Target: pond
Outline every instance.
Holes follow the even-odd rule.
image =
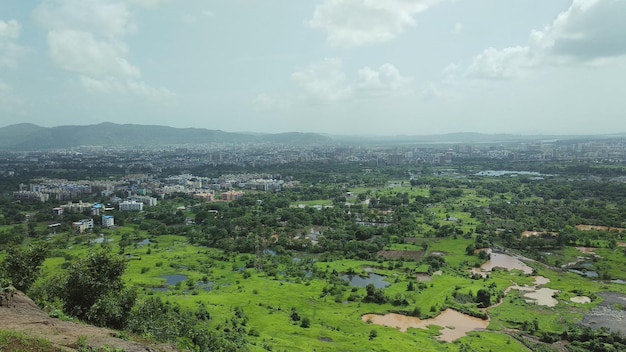
[[[150,240],[146,238],[147,239],[145,239],[141,241],[137,242],[137,246],[145,246],[151,244],[151,241]]]
[[[539,289],[535,289],[529,292],[524,294],[524,297],[526,297],[528,303],[533,303],[537,305],[552,307],[557,306],[558,302],[553,296],[560,291],[548,288],[541,288]]]
[[[429,325],[434,325],[444,327],[440,330],[441,334],[436,339],[447,342],[452,342],[466,335],[468,332],[487,328],[489,321],[467,315],[451,309],[447,309],[434,318],[422,320],[416,317],[407,316],[399,314],[391,313],[385,315],[367,314],[362,316],[362,321],[384,326],[396,328],[403,332],[410,328],[417,328],[426,329]]]
[[[196,288],[199,289],[201,289],[207,292],[211,291],[214,286],[214,283],[212,282],[197,282],[196,284]]]
[[[186,281],[188,277],[186,275],[178,274],[175,274],[171,275],[161,276],[161,277],[166,279],[166,283],[171,286],[175,285],[180,282]]]
[[[101,244],[106,242],[109,243],[114,241],[114,239],[105,239],[104,235],[99,235],[101,236],[95,239],[90,241],[90,243],[97,244]]]
[[[481,270],[489,272],[497,267],[502,268],[509,270],[513,270],[514,269],[519,270],[527,274],[531,274],[534,270],[516,257],[502,253],[498,253],[492,252],[490,255],[490,259],[481,266]]]
[[[373,284],[378,289],[387,287],[391,284],[385,281],[384,282],[385,277],[374,273],[370,273],[367,277],[362,277],[358,275],[343,275],[342,278],[344,281],[348,281],[351,286],[354,286],[364,288],[369,284]]]
[[[583,325],[589,326],[594,329],[605,327],[612,331],[620,332],[625,335],[626,331],[626,310],[623,309],[626,307],[626,295],[617,293],[607,292],[603,292],[598,295],[604,300],[599,305],[591,310],[588,314],[583,317]]]
[[[544,306],[553,307],[557,305],[558,301],[553,297],[560,291],[552,289],[546,287],[538,288],[538,286],[547,284],[551,281],[549,279],[541,276],[536,276],[534,279],[534,285],[526,285],[522,286],[516,285],[518,284],[509,287],[505,290],[505,294],[514,289],[519,291],[524,292],[523,297],[525,297],[527,303],[539,305]]]

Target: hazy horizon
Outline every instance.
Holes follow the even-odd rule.
[[[127,125],[164,127],[182,129],[195,129],[218,130],[223,132],[255,135],[259,135],[289,133],[312,133],[326,136],[356,138],[388,138],[417,137],[422,136],[424,137],[435,136],[471,134],[476,134],[488,136],[493,136],[504,135],[526,137],[557,137],[561,136],[570,137],[588,137],[599,136],[626,135],[626,132],[594,133],[565,134],[561,133],[550,134],[537,132],[521,133],[510,133],[498,132],[488,133],[472,131],[462,131],[424,134],[368,134],[364,133],[360,134],[331,133],[304,131],[286,131],[278,132],[274,131],[264,132],[260,132],[247,130],[235,131],[219,129],[213,129],[202,127],[179,127],[163,125],[128,123],[118,123],[107,121],[97,123],[69,125],[45,126],[29,122],[22,122],[14,124],[4,125],[0,126],[0,129],[23,124],[32,124],[37,126],[46,128],[69,127],[84,127],[110,123],[108,124]]]
[[[45,0],[33,2],[0,2],[0,127],[26,122],[45,127],[65,125],[89,125],[108,122],[259,133],[303,132],[357,136],[385,136],[466,133],[537,135],[594,135],[626,132],[626,104],[621,87],[626,75],[626,23],[622,19],[626,4],[624,0],[482,1],[478,3],[465,0],[342,0],[241,2],[149,0]]]

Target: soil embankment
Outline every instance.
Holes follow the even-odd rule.
[[[51,318],[48,314],[41,310],[30,298],[18,291],[13,300],[12,307],[0,306],[0,329],[22,333],[49,341],[54,345],[69,351],[76,351],[79,340],[84,339],[88,346],[98,347],[105,346],[130,352],[162,351],[167,352],[177,351],[174,347],[167,345],[152,345],[117,338],[118,332],[109,329]]]

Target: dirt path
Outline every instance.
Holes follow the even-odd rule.
[[[151,351],[176,352],[175,348],[169,345],[150,345],[116,338],[117,332],[113,330],[50,318],[46,313],[39,309],[33,301],[18,290],[11,307],[0,306],[0,329],[25,333],[32,336],[48,340],[55,345],[69,351],[76,351],[77,343],[81,337],[85,337],[87,345],[96,347],[105,346],[124,350],[128,352]]]

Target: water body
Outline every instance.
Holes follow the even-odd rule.
[[[621,332],[622,334],[626,334],[626,311],[617,307],[626,307],[626,295],[618,293],[608,292],[603,292],[598,295],[604,300],[597,307],[592,309],[588,314],[583,317],[582,323],[595,329],[602,327],[608,328],[609,330]]]
[[[137,243],[138,246],[145,246],[151,244],[151,241],[147,238],[143,240],[138,242]]]
[[[551,281],[549,279],[541,276],[536,276],[534,281],[534,285],[527,285],[523,286],[515,285],[509,287],[505,290],[505,294],[514,289],[520,291],[525,292],[523,296],[525,297],[527,303],[551,307],[557,306],[558,302],[553,296],[560,291],[552,289],[546,287],[538,288],[538,286],[547,284]]]
[[[97,244],[101,244],[105,242],[109,243],[114,241],[114,239],[105,239],[105,238],[102,234],[101,236],[95,239],[90,241],[90,243]]]
[[[362,277],[358,275],[343,275],[342,278],[344,281],[348,281],[351,286],[359,287],[364,288],[369,284],[373,284],[377,289],[385,288],[391,284],[385,281],[384,282],[385,277],[374,273],[370,273],[367,277]]]
[[[207,292],[211,291],[214,286],[214,283],[212,282],[197,282],[196,284],[196,288],[201,289]]]
[[[538,172],[519,171],[499,170],[485,170],[477,173],[474,175],[477,176],[497,177],[508,176],[527,175],[530,176],[543,176]],[[550,176],[552,175],[542,175],[544,176]]]
[[[174,275],[169,275],[163,276],[161,277],[166,279],[166,284],[172,286],[184,281],[187,280],[188,277],[186,275],[178,274],[172,274]]]
[[[490,259],[481,266],[481,270],[488,272],[492,271],[495,267],[503,268],[509,270],[517,269],[527,274],[532,274],[533,269],[524,263],[516,257],[501,253],[496,253],[494,252],[490,254]]]
[[[451,309],[447,309],[435,318],[424,320],[414,317],[391,313],[385,315],[367,314],[362,316],[362,321],[384,326],[396,328],[405,333],[410,328],[415,328],[426,329],[429,325],[434,325],[444,327],[440,330],[441,334],[436,339],[447,342],[452,342],[464,336],[470,331],[486,329],[489,323],[489,320],[484,320],[461,313]]]

